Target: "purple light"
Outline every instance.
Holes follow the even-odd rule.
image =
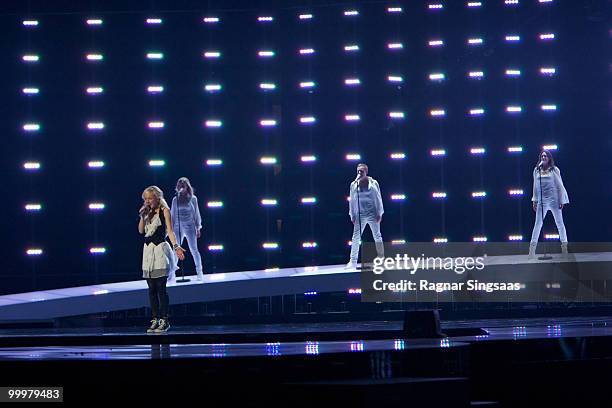
[[[446,150],[444,149],[434,149],[430,151],[431,156],[436,157],[442,157],[446,156]]]
[[[541,110],[544,111],[555,111],[557,110],[557,106],[553,104],[545,104],[541,106]]]
[[[159,25],[163,23],[163,20],[160,18],[147,18],[146,20],[146,24],[151,25]]]
[[[315,53],[315,50],[312,48],[307,48],[303,49],[300,49],[299,52],[300,55],[310,55]]]
[[[87,25],[92,26],[100,26],[103,24],[103,20],[101,19],[87,19],[86,22]]]
[[[361,155],[359,154],[347,154],[345,157],[347,161],[357,161],[361,160]]]
[[[300,159],[302,163],[311,163],[316,162],[317,159],[316,156],[312,155],[302,155]]]
[[[103,203],[90,203],[88,206],[89,209],[93,211],[100,211],[105,209],[105,204]]]
[[[277,121],[273,119],[261,119],[259,123],[261,127],[274,127],[277,125]]]
[[[402,201],[406,200],[406,195],[404,194],[392,194],[390,198],[391,198],[392,201]]]
[[[309,20],[313,19],[313,15],[311,14],[300,14],[299,17],[300,20]]]
[[[29,203],[24,206],[24,209],[29,212],[36,212],[41,211],[42,207],[42,205],[38,203]]]
[[[205,17],[203,18],[203,22],[207,24],[215,24],[220,22],[220,20],[218,17],[210,16],[209,17]]]
[[[433,117],[442,117],[446,115],[446,113],[444,109],[434,109],[430,110],[430,115]]]
[[[41,58],[37,55],[24,55],[23,54],[22,59],[24,62],[38,62],[40,59]]]
[[[396,83],[401,83],[403,82],[403,78],[402,76],[394,75],[389,75],[387,78],[389,82]]]
[[[483,44],[483,39],[481,38],[469,38],[467,42],[469,46],[470,45],[479,45]]]
[[[302,248],[307,249],[312,249],[317,248],[318,245],[317,242],[303,242],[302,244]]]
[[[506,108],[506,112],[511,113],[521,113],[522,111],[522,107],[520,106],[507,106]]]
[[[521,189],[510,189],[508,192],[509,195],[512,196],[522,196],[524,193],[525,192]]]
[[[301,203],[305,205],[307,205],[316,204],[317,200],[316,197],[305,197],[301,198]]]
[[[468,8],[477,8],[482,7],[482,2],[478,1],[479,2],[468,2],[467,5]]]
[[[204,58],[209,59],[217,59],[221,57],[221,52],[212,50],[210,51],[205,51],[203,54]]]
[[[350,122],[356,122],[360,120],[360,116],[357,114],[346,114],[345,117],[345,121]]]
[[[482,79],[484,76],[484,72],[482,71],[470,71],[468,74],[469,78],[474,79]]]
[[[402,13],[402,11],[403,11],[401,7],[388,7],[387,10],[388,13]]]
[[[445,192],[433,192],[432,194],[432,198],[435,199],[446,199],[447,197],[447,193]]]
[[[552,67],[541,67],[540,70],[540,74],[546,76],[554,76],[556,73],[556,68]]]
[[[448,243],[448,238],[444,237],[437,237],[433,239],[434,244],[435,243]]]
[[[444,41],[439,39],[437,40],[430,40],[428,43],[429,46],[432,47],[440,47],[444,45]]]
[[[403,44],[401,43],[389,43],[388,42],[387,47],[390,50],[394,50],[403,49]]]
[[[358,78],[348,78],[343,82],[348,86],[356,86],[361,84],[360,79]]]
[[[539,35],[540,40],[544,41],[548,41],[556,39],[555,38],[555,34],[553,33],[543,33]]]
[[[300,117],[300,123],[303,124],[312,124],[316,122],[316,118],[312,116],[307,116],[303,117]]]
[[[165,127],[165,123],[162,121],[149,121],[147,125],[149,129],[162,129]]]
[[[507,153],[522,153],[523,151],[523,147],[521,146],[510,146],[512,147],[508,147],[507,151],[509,152]]]
[[[485,148],[480,147],[470,148],[470,154],[473,155],[484,155],[486,152]]]
[[[487,195],[488,194],[484,191],[476,191],[471,193],[472,198],[485,198]]]
[[[505,37],[505,41],[510,42],[520,42],[520,36],[518,35],[506,35]]]
[[[41,127],[40,124],[36,123],[27,123],[23,125],[22,128],[25,132],[37,132],[39,131]]]
[[[86,60],[89,61],[95,62],[100,61],[102,61],[104,57],[103,56],[102,54],[97,54],[93,53],[91,54],[86,54]]]
[[[278,205],[278,201],[275,199],[262,199],[261,201],[261,205],[264,206],[276,206]]]
[[[358,16],[359,14],[360,13],[356,10],[345,10],[343,14],[348,17],[354,16]]]
[[[160,85],[151,85],[147,87],[147,92],[151,94],[154,94],[161,93],[164,91],[164,87]]]
[[[219,252],[223,251],[224,247],[222,244],[211,244],[208,246],[208,250],[212,252]]]
[[[546,145],[542,146],[543,151],[544,150],[549,150],[551,151],[556,150],[554,151],[558,150],[558,146],[556,144],[552,144],[550,145]]]
[[[39,88],[33,87],[26,87],[22,89],[22,93],[26,95],[35,95],[39,93],[40,92]]]
[[[429,4],[428,7],[429,10],[439,10],[444,8],[443,4],[438,3],[436,4]]]
[[[264,242],[262,245],[263,249],[270,250],[274,250],[279,248],[279,244],[275,242]]]
[[[270,50],[262,50],[258,51],[258,56],[262,58],[270,58],[275,56],[275,52]]]
[[[521,241],[523,240],[523,236],[521,235],[509,235],[508,237],[508,241]]]
[[[26,254],[29,256],[39,256],[43,254],[43,250],[40,248],[30,248],[26,250]]]
[[[23,20],[22,25],[28,27],[35,27],[39,25],[39,21],[37,20]]]
[[[40,169],[41,168],[41,164],[38,162],[26,162],[23,164],[23,168],[26,170],[31,171],[36,171]]]
[[[398,120],[400,119],[404,119],[405,117],[405,116],[404,112],[397,111],[393,111],[388,113],[389,118]]]
[[[390,154],[391,161],[392,160],[403,160],[406,158],[406,154],[401,152],[394,152]]]
[[[102,161],[96,160],[94,161],[89,161],[88,163],[88,167],[94,169],[103,168],[105,165],[106,164]]]
[[[210,128],[221,128],[223,124],[221,120],[211,119],[204,121],[204,123],[205,127]]]
[[[476,236],[474,237],[473,238],[473,242],[487,242],[488,240],[489,239],[485,236]]]
[[[546,234],[544,235],[545,239],[550,240],[558,240],[559,238],[559,234]]]
[[[104,129],[105,127],[104,123],[102,122],[88,122],[86,126],[88,130],[93,131],[99,131]]]
[[[257,18],[257,21],[260,22],[264,23],[265,22],[273,22],[274,20],[275,19],[271,16],[262,16]]]
[[[104,247],[93,247],[89,249],[89,252],[92,254],[102,254],[106,253],[106,248]]]

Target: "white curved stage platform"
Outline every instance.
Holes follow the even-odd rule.
[[[194,276],[189,276],[191,282],[170,284],[168,289],[172,305],[200,302],[300,294],[308,292],[340,292],[360,287],[360,272],[355,270],[345,270],[343,265],[324,266],[236,272],[204,275],[203,281],[196,280]],[[44,320],[70,316],[141,308],[148,305],[147,285],[144,280],[41,291],[0,296],[0,322],[11,322],[33,320]],[[487,258],[486,264],[490,266],[505,267],[528,267],[535,264],[567,262],[557,254],[550,261],[528,260],[526,255],[492,256]],[[612,252],[572,253],[572,261],[581,263],[595,262],[612,263]]]

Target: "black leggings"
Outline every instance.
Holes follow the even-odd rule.
[[[151,279],[146,279],[148,286],[149,297],[153,318],[161,318],[168,319],[168,313],[169,297],[166,289],[167,277],[163,277]]]

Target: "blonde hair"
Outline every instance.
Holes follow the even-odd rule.
[[[146,193],[149,193],[153,195],[157,200],[159,204],[160,210],[164,211],[163,210],[164,208],[168,208],[169,210],[169,207],[165,199],[164,200],[163,192],[160,188],[154,185],[146,188],[144,190],[142,194],[142,198],[144,201],[144,197]],[[148,215],[149,219],[152,219],[154,213],[152,210]]]

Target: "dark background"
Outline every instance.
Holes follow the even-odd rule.
[[[531,173],[542,144],[558,144],[555,156],[571,199],[564,215],[570,241],[607,241],[611,224],[608,214],[611,196],[608,8],[605,1],[559,1],[543,4],[530,0],[509,8],[503,1],[484,0],[482,9],[468,9],[465,1],[446,1],[444,10],[431,12],[424,1],[334,3],[308,2],[82,1],[2,1],[0,16],[2,42],[0,130],[3,140],[1,158],[3,205],[1,244],[4,257],[2,293],[140,279],[141,241],[136,229],[142,189],[156,183],[170,199],[177,177],[188,176],[195,187],[204,220],[203,238],[199,241],[206,272],[345,263],[352,229],[348,216],[346,198],[357,162],[345,161],[346,153],[359,152],[381,185],[386,210],[381,229],[385,240],[429,241],[440,235],[452,241],[470,241],[474,235],[486,235],[489,241],[506,241],[509,234],[532,235]],[[107,127],[100,133],[86,132],[85,123],[91,120],[102,120]],[[206,82],[221,82],[224,91],[213,96],[202,91]],[[40,160],[43,169],[34,173],[23,171],[23,161]],[[22,132],[23,123],[36,120],[43,128],[36,134]],[[273,116],[279,123],[275,129],[260,129],[258,120]],[[206,118],[221,118],[224,127],[210,130],[202,125]],[[86,63],[84,54],[96,51],[105,54],[101,63]],[[222,51],[220,60],[204,60],[201,53],[209,48]],[[160,83],[166,88],[162,95],[147,95],[146,85]],[[558,74],[551,79],[538,74],[540,66],[555,66]],[[363,84],[356,89],[344,87],[344,78],[357,75]],[[318,122],[312,126],[299,125],[299,115],[314,114]],[[42,56],[38,64],[24,64],[20,57],[29,52]],[[277,51],[273,59],[257,59],[256,52],[267,47]],[[447,80],[440,84],[427,80],[430,72],[444,71]],[[162,131],[149,131],[147,121],[160,118],[166,125]],[[42,202],[43,210],[36,214],[23,211],[27,202]],[[390,121],[386,114],[394,109],[406,112],[405,121]],[[280,200],[277,208],[265,209],[259,203],[265,196]],[[92,200],[106,203],[106,209],[94,215],[87,207]],[[257,87],[263,81],[276,82],[277,90],[266,94]],[[298,83],[309,78],[318,84],[312,92],[299,89]],[[213,169],[203,165],[207,158],[223,158],[223,167]],[[386,82],[389,74],[402,74],[405,82],[399,87]],[[91,170],[86,164],[92,158],[106,161],[105,169]],[[258,160],[265,155],[277,156],[277,166],[262,166]],[[204,15],[220,16],[222,22],[212,27],[201,22]],[[468,117],[468,109],[481,106],[487,110],[483,118]],[[38,96],[24,96],[20,90],[28,84],[40,88]],[[429,109],[443,107],[448,114],[443,119],[430,118]],[[151,169],[146,163],[155,157],[166,160],[165,168]],[[148,51],[163,51],[163,61],[149,61],[144,57]],[[467,80],[468,70],[483,69],[484,80]],[[86,86],[103,85],[104,95],[86,95]],[[521,78],[506,78],[504,69],[517,67],[523,72]],[[504,108],[514,103],[524,107],[520,115],[508,115]],[[32,246],[44,249],[42,257],[27,257],[24,251]],[[299,162],[302,154],[315,154],[319,160],[307,166]],[[362,117],[358,124],[345,123],[344,114],[356,112]],[[428,152],[433,148],[446,148],[447,158],[432,158]],[[448,199],[442,203],[431,199],[432,191],[447,191]],[[467,47],[467,37],[484,37],[484,46]],[[359,43],[360,52],[347,55],[342,48],[348,43]],[[206,249],[210,243],[223,243],[225,250],[215,255]],[[87,250],[94,245],[105,246],[107,254],[92,256]],[[279,242],[280,249],[266,252],[260,245],[265,241]],[[25,28],[21,22],[29,17],[40,20],[38,28]],[[387,42],[404,42],[403,51],[388,52]],[[544,43],[537,38],[543,32],[555,32],[556,40]],[[163,17],[162,26],[146,26],[146,17]],[[316,206],[300,205],[302,196],[317,196]],[[444,38],[443,49],[428,48],[428,40]],[[472,157],[470,147],[486,147],[486,156]],[[86,18],[103,18],[102,27],[86,26]],[[298,48],[315,47],[315,56],[299,56]],[[206,209],[209,200],[223,200],[223,209]],[[526,194],[518,199],[508,195],[510,188],[522,188]],[[522,36],[519,44],[504,42],[506,33]],[[356,18],[343,17],[343,11],[353,7],[361,12]],[[541,112],[540,104],[556,103],[557,112]],[[507,154],[507,146],[523,145],[523,154]],[[390,152],[406,152],[405,161],[391,161]],[[557,232],[550,214],[542,232]],[[471,191],[487,191],[485,200],[472,200]],[[304,22],[296,17],[303,12],[313,12],[315,19]],[[274,23],[257,23],[259,15],[274,15]],[[405,202],[390,201],[393,192],[407,194]],[[402,5],[400,15],[387,14],[387,6]],[[317,241],[316,250],[302,249],[303,241]],[[185,267],[193,271],[190,256]]]

